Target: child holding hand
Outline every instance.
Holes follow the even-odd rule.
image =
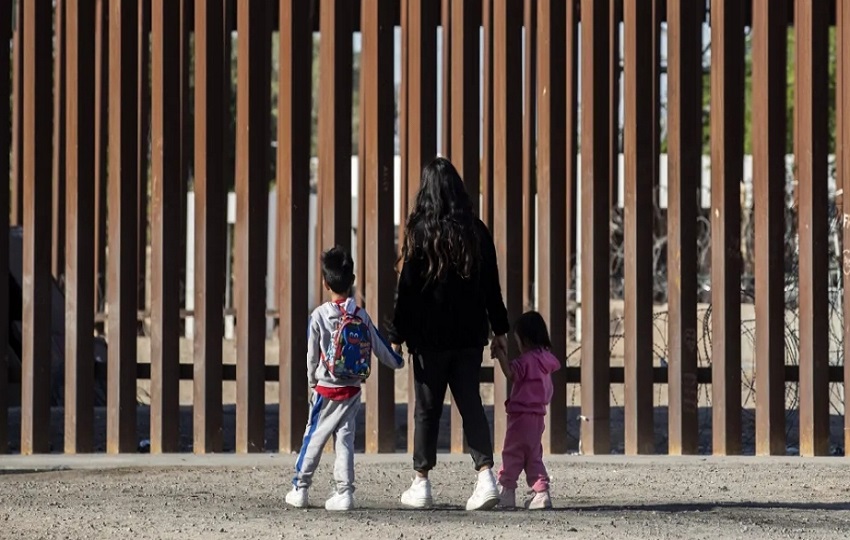
[[[505,508],[516,508],[516,495],[517,481],[521,472],[525,470],[527,482],[534,496],[526,505],[531,510],[547,509],[552,507],[549,491],[549,478],[543,460],[542,436],[544,431],[546,410],[552,398],[553,390],[551,374],[561,368],[561,362],[550,353],[551,342],[545,321],[539,313],[531,311],[522,315],[515,324],[514,335],[521,355],[509,363],[502,355],[498,360],[505,375],[512,383],[512,390],[506,405],[508,419],[501,468],[498,474],[498,481],[500,485],[500,505]]]
[[[297,460],[292,490],[286,495],[285,502],[296,509],[308,507],[308,492],[326,444],[332,436],[335,440],[336,460],[334,465],[335,491],[325,504],[325,509],[333,511],[348,511],[354,507],[354,440],[357,416],[361,399],[361,385],[371,373],[371,355],[375,355],[382,364],[394,369],[400,369],[404,364],[402,357],[394,353],[380,334],[366,311],[357,305],[352,293],[355,278],[353,261],[349,253],[340,247],[335,247],[322,254],[322,271],[324,287],[331,293],[331,300],[318,307],[311,315],[306,366],[308,383],[313,390],[310,412],[301,450]]]

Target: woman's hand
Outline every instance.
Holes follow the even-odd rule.
[[[506,335],[500,335],[494,337],[490,345],[491,359],[496,359],[502,362],[507,360],[507,352],[508,344]]]
[[[393,344],[392,347],[394,352],[400,356],[403,356],[403,351],[402,344]]]

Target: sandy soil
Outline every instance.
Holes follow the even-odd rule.
[[[0,490],[0,535],[3,539],[74,538],[192,539],[197,538],[291,539],[344,538],[351,539],[453,539],[658,538],[850,538],[850,470],[842,460],[786,458],[601,458],[557,457],[549,460],[555,509],[551,512],[505,511],[467,513],[461,509],[472,488],[473,474],[467,459],[446,457],[433,475],[436,510],[410,512],[399,507],[398,498],[410,479],[409,456],[358,456],[358,510],[347,514],[331,514],[319,508],[330,488],[332,456],[326,456],[311,494],[312,510],[286,509],[283,500],[294,459],[287,455],[208,457],[180,456],[148,456],[81,458],[54,456],[34,458],[6,457],[0,459]]]

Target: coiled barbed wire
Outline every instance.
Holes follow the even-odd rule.
[[[793,190],[795,183],[789,180],[786,184],[785,229],[785,365],[799,365],[800,355],[799,312],[799,261],[798,210]],[[829,204],[828,311],[829,365],[844,365],[843,332],[843,218],[831,193]],[[711,231],[708,211],[704,209],[697,218],[697,231],[698,365],[705,368],[711,366],[712,346],[710,257]],[[755,232],[754,209],[745,207],[742,200],[741,230],[742,252],[741,303],[755,304]],[[656,207],[653,247],[654,300],[657,306],[667,303],[666,213]],[[624,269],[625,258],[622,210],[611,212],[611,300],[623,300],[625,291]],[[742,445],[751,451],[755,443],[755,363],[742,363]],[[653,344],[653,365],[665,365],[669,354],[667,339],[667,310],[658,310],[652,315],[656,338]],[[791,453],[796,440],[795,429],[798,425],[799,383],[787,382],[786,387],[786,437]],[[707,411],[711,406],[711,393],[707,383],[698,386],[698,402],[703,410],[699,416],[699,434],[702,441],[711,431],[711,418]],[[755,321],[754,316],[742,316],[741,325],[742,350],[755,351]],[[843,384],[830,383],[830,413],[841,417],[845,412]],[[624,316],[616,315],[611,317],[610,351],[612,355],[623,338]],[[569,349],[567,366],[579,366],[581,349],[579,345]],[[579,389],[574,387],[569,395],[569,405],[579,407]],[[578,426],[571,423],[568,436],[578,442]],[[575,302],[571,302],[570,328],[575,328]],[[843,454],[842,442],[832,444],[832,454]],[[611,389],[611,405],[619,406],[617,393]],[[658,387],[656,402],[661,401],[666,388]],[[572,301],[575,297],[575,282],[569,292]],[[571,335],[571,342],[575,345],[575,336]]]

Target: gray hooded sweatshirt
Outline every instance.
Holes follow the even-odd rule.
[[[338,378],[331,374],[322,358],[324,352],[328,350],[334,332],[340,322],[342,315],[342,308],[351,314],[355,313],[371,331],[371,341],[372,351],[381,363],[393,369],[399,369],[404,366],[404,359],[394,352],[387,341],[379,333],[365,309],[358,307],[354,298],[348,298],[343,305],[332,302],[326,302],[315,309],[310,318],[307,360],[307,379],[311,389],[318,385],[331,388],[348,387],[358,387],[362,384],[360,378],[342,379]]]

